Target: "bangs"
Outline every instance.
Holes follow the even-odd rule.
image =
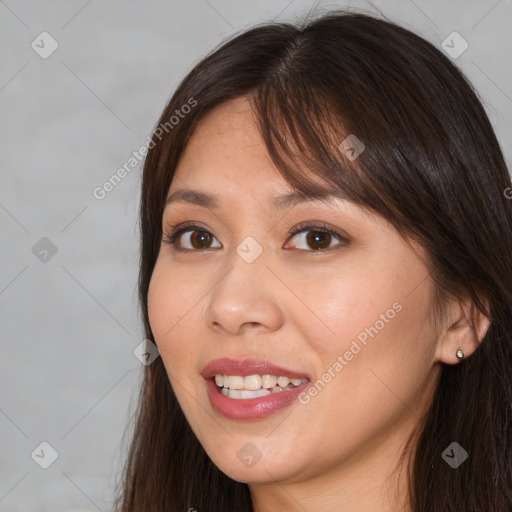
[[[267,83],[252,91],[248,96],[258,120],[261,134],[270,157],[283,178],[296,190],[311,198],[324,198],[333,195],[354,204],[391,222],[403,237],[414,236],[407,228],[408,223],[402,212],[396,208],[397,202],[388,196],[386,188],[379,180],[375,167],[395,167],[391,161],[376,163],[380,156],[375,153],[375,133],[387,130],[383,127],[378,127],[378,120],[373,121],[374,135],[369,141],[365,129],[352,120],[350,109],[344,109],[343,102],[333,100],[333,93],[328,94],[306,79],[300,81],[294,77],[293,88],[278,80]],[[385,151],[389,156],[389,146]]]

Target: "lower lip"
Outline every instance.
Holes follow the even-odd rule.
[[[304,383],[290,390],[274,393],[261,397],[246,399],[233,399],[223,395],[213,379],[208,379],[206,382],[209,399],[213,409],[228,419],[239,420],[253,420],[265,418],[279,411],[294,402],[302,391],[307,388],[310,382]]]

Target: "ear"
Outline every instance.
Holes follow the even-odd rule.
[[[438,339],[438,343],[436,353],[436,359],[447,364],[456,364],[460,362],[456,354],[460,348],[464,354],[464,359],[467,359],[475,350],[486,334],[490,325],[490,320],[482,313],[478,309],[472,300],[468,300],[464,301],[454,300],[446,306],[445,322]],[[489,311],[489,305],[487,301],[483,301],[487,311]]]

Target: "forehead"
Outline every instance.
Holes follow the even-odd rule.
[[[252,147],[259,147],[264,144],[258,126],[258,121],[250,103],[248,99],[244,98],[237,98],[221,104],[216,107],[203,118],[199,122],[186,146],[196,146],[203,145],[211,139],[215,141],[217,145],[242,146],[247,150]]]
[[[325,193],[317,197],[310,197],[292,187],[283,177],[271,159],[259,129],[259,124],[250,104],[246,98],[238,98],[218,106],[199,122],[182,154],[167,195],[167,206],[185,204],[200,206],[214,210],[237,205],[241,208],[255,202],[267,213],[282,213],[297,206],[317,205],[339,210],[348,210],[361,209],[346,199],[341,190],[337,190],[313,173],[309,173],[308,179],[326,189]]]
[[[259,131],[259,126],[248,99],[237,99],[218,106],[200,121],[191,136],[181,156],[176,169],[170,191],[183,187],[197,188],[202,185],[229,194],[245,188],[271,189],[282,192],[290,192],[292,189],[276,168],[272,161]]]
[[[286,193],[295,190],[279,171],[270,156],[260,131],[260,124],[249,100],[243,97],[230,100],[218,106],[201,119],[190,137],[178,163],[171,188],[173,190],[186,184],[195,188],[207,180],[209,186],[214,184],[227,192],[245,188],[270,190],[276,193]],[[332,189],[332,185],[314,173],[301,168],[298,172],[308,176],[308,180],[321,188],[328,187]]]

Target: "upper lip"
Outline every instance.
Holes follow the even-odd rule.
[[[306,374],[290,370],[266,361],[253,359],[235,360],[228,358],[214,359],[206,365],[201,372],[203,377],[206,379],[214,378],[216,374],[245,376],[258,374],[261,375],[265,374],[277,376],[284,376],[292,378],[310,378]]]

